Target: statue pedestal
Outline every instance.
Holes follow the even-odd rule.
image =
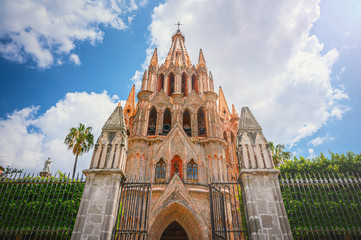
[[[39,173],[39,176],[42,177],[51,177],[51,174],[52,173],[43,171]]]

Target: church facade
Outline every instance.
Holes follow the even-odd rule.
[[[261,199],[258,192],[254,195],[253,187],[260,183],[262,187],[269,185],[268,197],[274,208],[278,207],[279,196],[273,197],[277,192],[272,191],[278,183],[273,176],[278,174],[274,169],[272,158],[267,142],[258,123],[248,108],[244,106],[240,118],[233,104],[231,112],[221,88],[215,93],[212,73],[208,71],[202,50],[200,50],[197,65],[192,65],[185,46],[185,36],[178,30],[171,38],[171,46],[164,63],[158,63],[157,49],[155,49],[148,68],[144,73],[140,90],[137,95],[133,86],[124,108],[118,105],[105,124],[95,146],[89,169],[84,170],[87,180],[74,232],[73,239],[86,239],[95,235],[84,233],[84,225],[92,226],[92,231],[98,227],[105,230],[99,235],[103,240],[114,235],[114,224],[118,229],[129,225],[140,226],[145,219],[144,228],[139,227],[146,235],[148,239],[218,239],[217,233],[218,223],[220,231],[236,232],[236,224],[245,220],[237,215],[240,210],[240,194],[238,186],[241,175],[245,185],[245,195],[244,206],[249,206],[247,224],[251,228],[255,224],[256,233],[262,225],[256,213],[259,205],[254,199]],[[127,189],[142,202],[130,201],[131,197],[121,195],[121,182],[145,182],[151,185],[149,196],[144,201],[145,191],[133,193],[136,185]],[[214,183],[237,183],[232,193],[229,187],[222,190],[212,185]],[[270,206],[271,223],[265,222],[264,224],[281,226],[274,210]],[[92,206],[100,210],[97,216],[102,216],[102,223],[94,223]],[[213,202],[212,188],[222,197]],[[243,239],[243,234],[240,230],[238,236],[228,239]],[[222,209],[220,217],[214,211]],[[147,205],[144,209],[140,208],[146,200]],[[133,228],[123,234],[132,234]],[[255,174],[261,174],[261,178],[254,178]],[[131,211],[123,210],[127,205]],[[227,204],[224,199],[231,200]]]

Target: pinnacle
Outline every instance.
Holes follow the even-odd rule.
[[[248,107],[243,107],[241,111],[241,116],[240,118],[238,130],[253,130],[262,131],[262,129],[258,123],[254,116]]]
[[[202,49],[200,49],[199,56],[198,65],[205,66],[206,64],[205,59],[203,54]]]
[[[157,49],[158,48],[155,48],[153,55],[151,59],[151,65],[158,65]]]

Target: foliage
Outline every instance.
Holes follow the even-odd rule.
[[[68,150],[72,150],[73,154],[75,155],[75,159],[73,171],[73,179],[75,175],[75,174],[78,156],[82,155],[82,154],[87,152],[94,146],[93,139],[94,138],[91,132],[92,128],[93,127],[89,127],[85,128],[85,126],[81,123],[79,123],[79,127],[77,128],[71,128],[69,133],[65,138],[64,143],[68,146]]]
[[[351,173],[356,172],[361,173],[361,154],[356,154],[350,151],[345,154],[339,154],[330,152],[330,158],[328,158],[322,153],[312,159],[308,159],[303,157],[294,157],[294,159],[283,161],[285,162],[278,167],[283,175],[309,174],[321,174],[344,173]]]
[[[3,168],[3,172],[1,173],[2,175],[14,173],[22,173],[23,171],[23,169],[19,169],[8,166],[4,169]]]
[[[74,226],[84,187],[84,182],[66,177],[65,175],[58,177],[49,177],[49,178],[25,176],[20,178],[14,178],[14,174],[9,177],[0,176],[0,223],[1,229],[0,234],[0,238],[4,238],[5,236],[9,239],[13,238],[20,233],[28,239],[70,239],[73,227]]]
[[[359,229],[361,218],[360,214],[361,208],[361,202],[358,200],[361,199],[360,183],[348,184],[319,184],[281,184],[281,191],[291,228],[293,231],[295,239],[309,239],[316,235],[316,239],[345,239],[344,237],[349,234],[357,239],[361,238],[360,232],[354,232],[353,229]]]
[[[353,230],[359,229],[361,218],[360,214],[361,210],[361,186],[360,182],[361,166],[361,154],[356,154],[352,152],[345,154],[335,154],[331,152],[329,159],[322,153],[312,159],[308,159],[300,157],[285,161],[279,168],[283,179],[283,184],[281,181],[281,191],[290,224],[294,234],[294,239],[344,239],[349,238],[354,239],[361,239],[361,233]],[[358,183],[354,182],[358,179]]]
[[[274,164],[276,167],[284,163],[284,161],[288,160],[291,156],[291,152],[284,151],[285,147],[285,146],[281,144],[277,144],[275,147],[273,142],[269,142],[269,146],[271,151]]]

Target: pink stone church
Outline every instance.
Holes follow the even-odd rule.
[[[207,68],[202,50],[200,50],[197,64],[193,66],[185,46],[185,37],[179,29],[171,38],[171,47],[164,63],[158,63],[157,49],[155,49],[148,68],[144,73],[141,88],[136,98],[135,87],[132,88],[124,108],[119,105],[110,116],[104,126],[93,153],[90,169],[124,169],[127,181],[143,181],[152,183],[147,226],[147,239],[211,239],[210,186],[210,182],[236,182],[240,173],[236,144],[237,140],[242,149],[243,168],[273,168],[270,152],[260,126],[248,108],[243,108],[240,118],[233,104],[231,111],[221,88],[215,93],[212,74]],[[231,221],[242,220],[233,218],[223,224],[233,225]],[[225,209],[227,215],[232,215],[231,210]]]

